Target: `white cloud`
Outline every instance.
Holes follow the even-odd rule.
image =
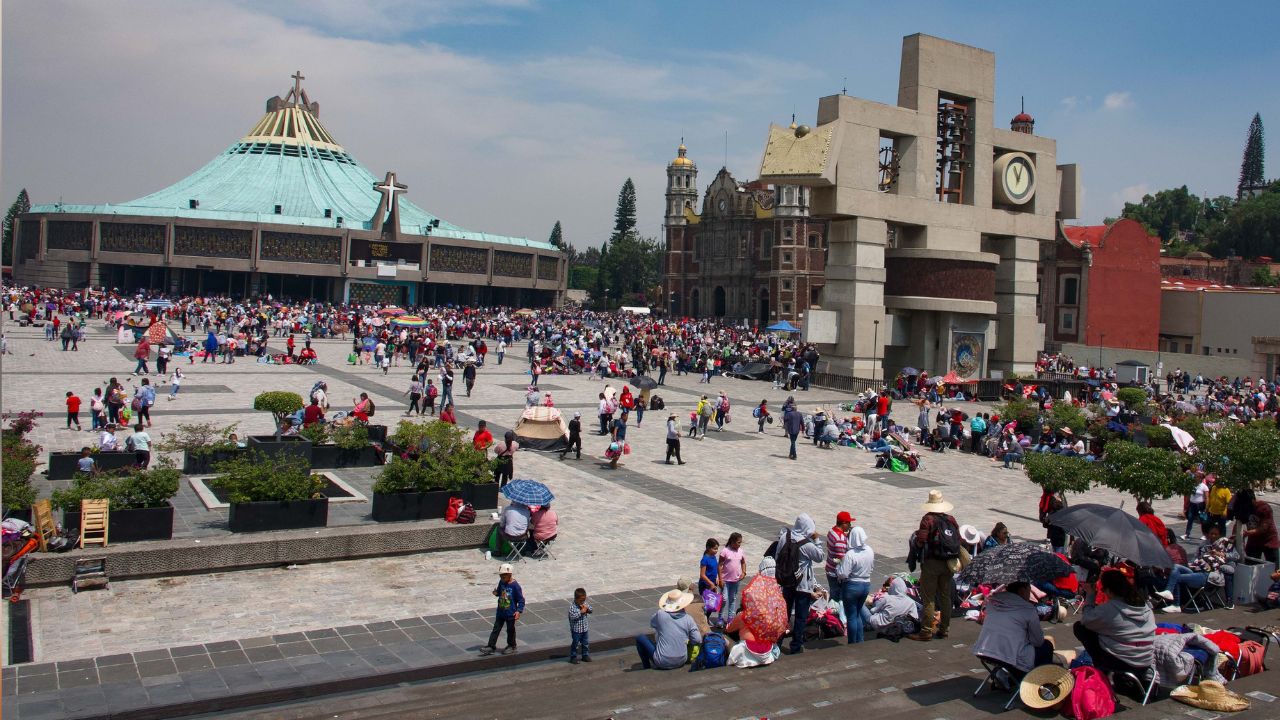
[[[1125,203],[1139,203],[1143,197],[1151,192],[1149,184],[1144,182],[1124,187],[1112,194],[1111,198],[1112,202],[1112,206],[1116,208],[1117,214],[1123,207]]]
[[[519,12],[533,10],[533,0],[378,0],[374,2],[353,2],[349,0],[280,0],[264,3],[259,0],[232,0],[248,11],[270,15],[293,25],[312,27],[333,35],[367,38],[395,38],[422,29],[443,26],[508,24],[517,20]]]
[[[1129,91],[1117,91],[1106,94],[1102,105],[1104,110],[1112,111],[1126,109],[1133,107],[1134,103]]]
[[[1075,110],[1079,103],[1079,99],[1075,96],[1061,98],[1060,103],[1065,111],[1070,112]]]

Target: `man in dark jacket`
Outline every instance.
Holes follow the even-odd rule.
[[[803,428],[803,417],[800,412],[796,409],[794,403],[786,405],[782,420],[784,429],[788,436],[790,441],[789,458],[793,460],[797,459],[796,445],[797,439]]]
[[[568,422],[568,445],[561,451],[560,458],[562,461],[570,450],[575,450],[576,459],[581,459],[581,450],[582,446],[581,433],[581,412],[575,412],[573,419]]]

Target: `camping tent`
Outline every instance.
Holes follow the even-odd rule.
[[[535,406],[526,409],[514,430],[521,449],[559,452],[567,447],[568,428],[559,410],[553,407]]]

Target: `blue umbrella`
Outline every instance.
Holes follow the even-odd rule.
[[[541,506],[549,504],[555,497],[547,486],[541,482],[529,479],[516,479],[501,488],[501,494],[513,502],[530,506],[537,505]]]
[[[767,327],[766,330],[773,332],[781,332],[792,333],[799,332],[799,328],[784,320]]]

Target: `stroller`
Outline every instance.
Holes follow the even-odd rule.
[[[38,542],[29,529],[23,529],[20,539],[4,543],[5,567],[3,578],[3,597],[14,603],[19,601],[22,591],[22,586],[25,580],[25,573],[30,554],[38,547]]]

